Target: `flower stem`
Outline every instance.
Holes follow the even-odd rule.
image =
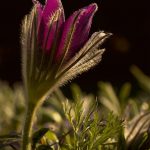
[[[32,138],[31,140],[32,134],[32,130],[35,117],[37,108],[36,106],[28,105],[27,111],[26,114],[25,122],[23,132],[22,148],[22,150],[32,150]]]
[[[50,88],[50,89],[47,93],[43,94],[44,95],[40,98],[39,99],[37,98],[32,90],[28,90],[30,91],[29,94],[30,99],[28,101],[26,113],[24,126],[23,130],[22,145],[22,150],[32,150],[32,132],[34,121],[37,111],[41,106],[47,97],[47,95],[50,95],[52,93],[53,89],[54,88]],[[35,101],[36,100],[38,101]]]

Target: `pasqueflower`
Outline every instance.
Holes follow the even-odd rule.
[[[99,47],[110,34],[101,31],[93,34],[90,39],[88,39],[93,17],[97,10],[97,6],[95,3],[74,12],[69,18],[65,20],[64,12],[62,4],[60,0],[47,0],[45,6],[42,6],[38,1],[34,1],[34,5],[30,14],[26,16],[23,22],[22,33],[22,39],[23,61],[23,74],[26,87],[34,90],[37,98],[41,97],[44,93],[48,92],[53,87],[63,84],[70,79],[96,65],[101,59],[102,54],[104,51],[104,49],[100,49]]]
[[[97,64],[101,59],[104,49],[100,48],[101,44],[111,35],[102,31],[94,33],[89,39],[89,34],[92,22],[93,17],[97,9],[97,5],[94,3],[79,10],[74,12],[66,21],[62,4],[60,0],[47,0],[44,6],[37,1],[33,0],[34,5],[29,15],[26,15],[22,25],[22,34],[21,38],[22,42],[22,49],[23,77],[26,91],[27,105],[27,114],[23,134],[23,150],[31,150],[31,140],[33,120],[36,111],[38,107],[42,104],[46,97],[50,95],[54,89],[65,83],[79,74],[86,71]]]

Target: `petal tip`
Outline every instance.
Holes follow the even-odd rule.
[[[96,12],[98,9],[98,5],[95,3],[93,3],[89,5],[89,7],[92,12]]]
[[[32,3],[35,4],[35,5],[41,3],[37,0],[32,0]]]

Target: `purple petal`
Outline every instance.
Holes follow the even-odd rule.
[[[44,42],[47,42],[42,44],[46,44],[44,50],[48,52],[50,52],[52,45],[56,42],[58,42],[58,39],[60,35],[60,31],[62,27],[63,22],[64,24],[63,14],[61,9],[60,9],[56,11],[52,17],[52,21],[51,19],[48,30],[46,31],[47,33],[46,38]],[[58,45],[58,44],[59,43],[55,44]]]
[[[75,53],[81,49],[81,48],[85,43],[88,39],[89,33],[91,26],[93,17],[97,9],[97,5],[96,4],[92,4],[88,6],[83,8],[78,11],[74,12],[66,21],[63,28],[63,31],[59,47],[57,52],[56,53],[56,60],[58,60],[62,57],[64,57],[67,59],[68,57],[72,57]]]
[[[57,25],[57,30],[59,30],[64,21],[64,13],[61,1],[59,0],[47,0],[44,8],[42,14],[42,16],[39,27],[38,36],[39,46],[40,44],[43,50],[49,51],[51,47],[55,36],[56,31],[56,27]],[[56,23],[59,22],[59,25]]]
[[[43,19],[45,23],[48,23],[49,19],[54,12],[56,12],[60,7],[62,9],[63,8],[62,4],[60,0],[47,0],[43,11]]]
[[[37,19],[37,23],[38,29],[41,21],[43,11],[43,7],[39,2],[34,0],[33,2],[35,5],[37,13],[38,18]]]

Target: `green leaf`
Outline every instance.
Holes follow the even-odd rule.
[[[113,111],[114,114],[118,116],[122,115],[121,114],[121,106],[119,100],[115,91],[111,84],[106,82],[100,82],[98,85],[101,91],[100,92],[100,101],[108,110]]]
[[[36,145],[41,139],[49,130],[48,128],[43,128],[37,131],[33,134],[32,140],[33,144],[32,142],[33,145],[32,148],[35,149]]]
[[[127,82],[128,83],[123,84],[123,85],[120,90],[119,97],[121,99],[124,104],[125,102],[123,101],[127,100],[130,94],[131,90],[131,84]]]
[[[130,70],[131,70],[131,72],[135,78],[136,78],[143,89],[149,93],[150,93],[150,77],[149,77],[142,72],[138,67],[134,66],[132,66]]]
[[[82,93],[80,87],[76,84],[72,84],[71,86],[72,96],[73,94],[73,99],[79,101],[77,100],[81,100],[82,97]]]
[[[118,150],[127,150],[127,145],[126,140],[124,135],[124,131],[123,127],[121,131],[120,129],[120,133],[119,133],[117,146]]]
[[[48,141],[58,142],[58,139],[55,133],[54,132],[49,130],[44,136]]]

